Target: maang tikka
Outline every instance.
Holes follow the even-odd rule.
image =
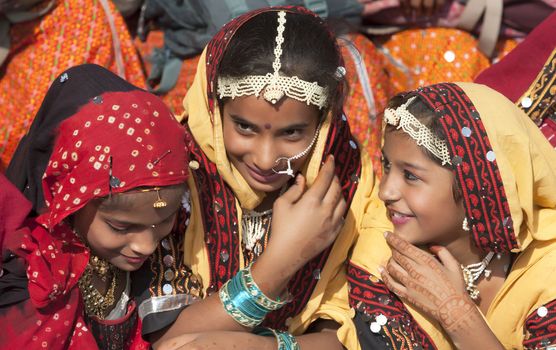
[[[284,32],[286,20],[286,11],[278,11],[278,23],[276,40],[276,45],[274,51],[275,58],[273,64],[273,73],[268,73],[265,75],[251,75],[240,78],[230,77],[219,77],[218,82],[217,91],[220,99],[227,97],[235,98],[236,97],[252,95],[258,96],[262,93],[262,97],[267,101],[273,104],[277,103],[285,96],[295,99],[308,105],[312,104],[321,109],[327,105],[328,88],[319,86],[317,82],[310,82],[303,80],[296,76],[286,76],[280,74],[281,65],[282,47],[284,40],[283,32]]]

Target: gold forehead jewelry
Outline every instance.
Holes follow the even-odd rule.
[[[160,193],[160,187],[154,187],[152,188],[142,189],[138,191],[141,192],[147,192],[156,191],[157,193],[157,198],[153,205],[154,208],[163,208],[167,206],[168,204],[166,201],[161,198]]]
[[[412,114],[406,108],[416,99],[416,95],[407,100],[408,101],[394,110],[393,108],[387,108],[384,113],[384,119],[387,124],[394,126],[398,129],[402,129],[406,133],[420,146],[424,147],[439,159],[441,160],[442,165],[451,164],[451,160],[446,142],[435,135]]]
[[[286,11],[278,11],[278,22],[276,42],[276,46],[274,50],[275,59],[272,65],[274,72],[263,75],[252,75],[240,78],[219,77],[217,91],[221,100],[224,97],[230,97],[233,99],[236,97],[252,95],[258,96],[262,93],[263,98],[274,105],[285,96],[304,102],[308,105],[312,104],[321,109],[327,105],[327,99],[328,89],[317,84],[317,82],[310,82],[303,80],[296,76],[288,76],[280,75],[282,48],[282,44],[284,41],[283,33],[285,28],[286,18]]]

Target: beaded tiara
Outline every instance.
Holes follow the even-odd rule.
[[[252,75],[239,78],[219,77],[217,91],[219,98],[229,97],[233,99],[236,97],[252,95],[258,96],[262,93],[262,97],[270,103],[275,104],[285,96],[292,98],[304,103],[314,105],[321,109],[327,105],[327,96],[328,92],[327,88],[322,87],[315,82],[310,82],[303,80],[296,76],[285,76],[280,74],[282,49],[282,45],[284,41],[283,33],[285,28],[286,18],[286,11],[278,11],[278,22],[276,44],[274,51],[275,58],[272,66],[274,71],[265,75]]]
[[[435,135],[412,114],[406,108],[415,100],[416,96],[414,96],[407,100],[408,101],[395,109],[391,108],[387,108],[384,113],[384,119],[387,124],[394,126],[398,129],[402,129],[406,133],[420,146],[424,147],[440,160],[442,161],[442,165],[451,164],[451,160],[446,142]]]

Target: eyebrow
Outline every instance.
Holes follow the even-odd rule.
[[[401,164],[404,168],[409,168],[422,171],[426,171],[427,169],[425,168],[410,162],[404,161],[402,161],[398,163]],[[383,147],[381,150],[382,157],[386,160],[388,160],[388,158],[385,153]]]
[[[400,163],[405,167],[414,169],[422,171],[426,171],[427,169],[424,168],[415,164],[408,162],[404,162],[406,161]]]
[[[288,130],[297,129],[304,129],[308,127],[309,125],[309,123],[296,123],[298,124],[293,124],[279,129],[278,131],[281,132]]]
[[[120,220],[115,218],[105,217],[105,221],[106,220],[114,224],[122,226],[132,226],[137,225],[148,226],[152,224],[145,224],[133,222],[123,221],[125,220]],[[154,224],[154,225],[158,225],[167,220],[174,215],[177,214],[180,209],[181,208],[178,208],[165,218],[161,220],[161,221]]]
[[[247,120],[243,117],[239,115],[235,114],[230,114],[230,116],[235,122],[239,122],[247,124],[254,126],[256,126],[255,124]]]

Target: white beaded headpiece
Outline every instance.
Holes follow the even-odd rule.
[[[288,76],[280,75],[282,48],[282,44],[284,41],[283,33],[285,28],[286,18],[286,11],[278,11],[278,24],[276,42],[276,46],[274,50],[275,59],[272,66],[275,72],[264,75],[253,75],[240,78],[233,78],[219,77],[218,82],[217,91],[220,99],[224,97],[231,97],[233,100],[235,97],[253,95],[258,96],[262,93],[263,98],[274,105],[285,96],[307,103],[307,105],[312,104],[321,109],[327,105],[327,97],[328,89],[320,86],[315,82],[310,83],[295,76]]]
[[[451,164],[451,160],[446,142],[435,135],[412,114],[406,108],[415,100],[416,96],[410,98],[407,102],[395,109],[389,108],[386,109],[384,115],[384,119],[387,124],[394,126],[398,129],[402,129],[406,133],[420,146],[424,147],[439,159],[441,160],[442,165]]]

